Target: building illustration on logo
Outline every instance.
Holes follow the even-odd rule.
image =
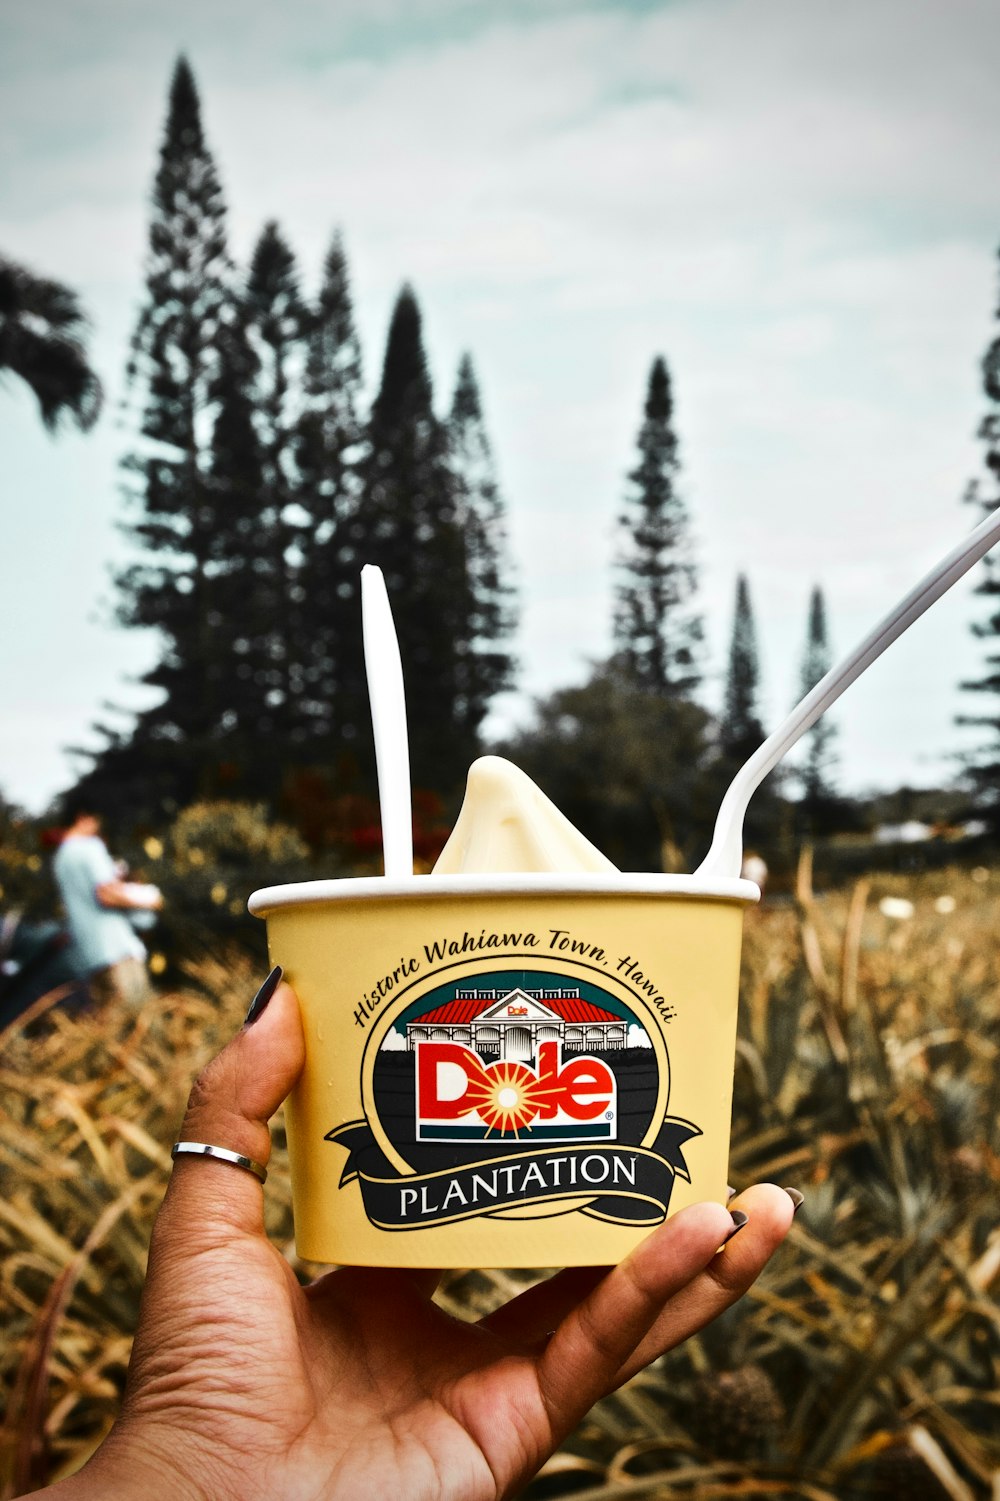
[[[453,1042],[470,1048],[482,1057],[514,1062],[527,1062],[536,1056],[541,1043],[558,1042],[564,1053],[626,1049],[629,1026],[624,1018],[581,997],[579,986],[564,985],[557,988],[501,990],[458,986],[453,999],[432,1009],[406,1025],[406,1046],[411,1051],[424,1042]]]

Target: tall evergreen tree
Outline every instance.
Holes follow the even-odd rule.
[[[437,790],[450,789],[459,780],[477,747],[466,722],[462,700],[462,663],[473,611],[449,458],[446,428],[434,414],[432,388],[423,345],[420,312],[412,290],[406,285],[397,298],[390,325],[380,387],[370,415],[361,504],[349,532],[357,557],[382,567],[395,616],[407,685],[412,770],[415,784]]]
[[[513,661],[504,644],[514,628],[512,569],[507,539],[505,506],[496,476],[492,452],[483,416],[481,398],[471,358],[466,352],[460,362],[448,427],[451,468],[454,477],[458,524],[464,545],[466,570],[472,610],[460,668],[460,694],[457,708],[469,739],[476,739],[492,697],[512,685]]]
[[[806,816],[815,822],[835,798],[833,744],[837,733],[828,715],[822,715],[804,736],[805,754],[798,770],[803,792],[802,803]],[[820,680],[832,666],[824,596],[818,585],[811,591],[807,631],[800,676],[800,697],[805,696]]]
[[[120,618],[124,624],[157,628],[163,645],[160,660],[142,679],[163,692],[162,702],[141,714],[127,744],[134,758],[155,756],[163,771],[160,788],[183,798],[208,783],[225,729],[230,665],[225,635],[218,630],[217,576],[219,519],[216,504],[219,492],[210,484],[210,448],[219,369],[219,345],[233,316],[230,260],[227,251],[223,195],[211,153],[205,141],[195,80],[183,56],[177,63],[171,82],[167,120],[153,192],[145,298],[132,341],[128,378],[139,412],[140,444],[126,460],[127,492],[134,518],[128,529],[145,556],[119,575]]]
[[[734,614],[723,705],[719,726],[718,753],[710,768],[717,787],[715,795],[717,802],[740,768],[764,741],[765,733],[759,708],[760,670],[756,628],[748,581],[742,573],[737,580]],[[780,793],[781,777],[772,773],[753,797],[744,819],[744,843],[747,851],[766,852],[768,861],[778,858],[787,834],[787,807]]]
[[[702,622],[691,606],[696,584],[687,511],[676,486],[679,465],[673,425],[673,402],[666,362],[658,356],[652,365],[638,441],[639,461],[629,476],[631,488],[619,519],[622,544],[619,556],[614,615],[614,635],[618,660],[634,683],[648,691],[675,697],[689,695],[699,683],[698,652],[702,636]]]
[[[271,647],[272,621],[278,593],[269,535],[262,523],[269,505],[260,440],[255,425],[257,359],[248,342],[243,319],[235,318],[220,338],[218,375],[215,385],[216,414],[207,463],[207,483],[215,519],[211,568],[214,606],[212,624],[222,650],[217,653],[227,672],[224,707],[220,721],[228,757],[240,763],[239,791],[265,795],[274,790],[275,782],[266,778],[272,772],[279,722],[269,698],[274,680]]]
[[[249,341],[257,360],[254,414],[262,461],[266,503],[259,517],[259,530],[267,540],[272,572],[269,611],[271,682],[268,695],[277,734],[289,746],[302,739],[303,729],[299,703],[305,685],[302,653],[304,591],[301,582],[300,514],[294,506],[297,494],[294,454],[300,410],[299,391],[304,360],[307,311],[300,292],[295,259],[276,222],[266,223],[253,250],[245,291],[244,306]]]
[[[359,412],[362,377],[361,349],[355,326],[346,257],[339,233],[327,253],[319,296],[309,318],[302,407],[297,429],[295,455],[298,474],[298,502],[308,518],[302,533],[302,586],[309,606],[304,635],[304,684],[302,707],[313,754],[330,764],[337,749],[357,742],[357,715],[364,711],[361,621],[357,593],[360,568],[367,559],[357,555],[355,529],[359,503],[359,471],[363,454],[363,428]]]
[[[741,765],[757,748],[765,737],[758,706],[759,684],[759,664],[756,631],[747,578],[741,573],[737,581],[736,599],[723,711],[720,726],[720,741],[723,755]]]
[[[967,773],[979,806],[996,827],[1000,827],[1000,566],[994,553],[982,559],[975,590],[984,600],[986,615],[971,626],[974,636],[985,644],[982,675],[961,684],[962,689],[975,695],[983,708],[975,714],[961,716],[959,722],[986,732],[980,746],[968,758]],[[965,498],[985,515],[1000,505],[1000,339],[999,335],[988,347],[982,361],[983,385],[988,405],[978,433],[985,447],[984,460],[989,477],[985,489],[976,481],[970,485]]]

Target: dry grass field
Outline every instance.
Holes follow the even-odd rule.
[[[1000,871],[985,869],[882,878],[815,897],[803,866],[795,903],[769,903],[748,916],[732,1159],[733,1184],[768,1179],[800,1187],[807,1199],[788,1242],[757,1289],[724,1319],[601,1404],[525,1493],[528,1498],[719,1497],[1000,1499],[1000,949]],[[186,984],[133,1017],[69,1017],[55,1008],[0,1035],[0,1403],[0,1498],[66,1474],[85,1460],[113,1422],[134,1330],[149,1230],[169,1172],[169,1152],[193,1073],[238,1026],[257,978],[244,958],[192,967]],[[461,1316],[473,1316],[507,1297],[527,1276],[479,1272],[449,1275],[438,1297]],[[278,1121],[274,1162],[266,1192],[270,1233],[293,1262],[288,1181]]]

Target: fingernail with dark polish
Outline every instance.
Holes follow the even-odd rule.
[[[726,1243],[734,1237],[738,1232],[744,1228],[749,1221],[749,1216],[744,1212],[740,1210],[729,1211],[733,1222],[733,1229],[726,1238]]]
[[[785,1186],[784,1190],[792,1200],[793,1206],[793,1214],[797,1214],[804,1201],[804,1196],[795,1188]]]
[[[254,997],[246,1016],[244,1025],[251,1025],[259,1019],[272,997],[282,978],[283,971],[281,966],[275,966],[269,974]]]

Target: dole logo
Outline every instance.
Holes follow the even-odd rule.
[[[602,1060],[579,1055],[563,1065],[561,1043],[547,1040],[537,1047],[537,1071],[524,1062],[508,1060],[486,1063],[471,1049],[452,1042],[421,1042],[416,1045],[416,1120],[418,1140],[514,1140],[529,1136],[550,1140],[615,1139],[618,1090],[613,1072]]]

